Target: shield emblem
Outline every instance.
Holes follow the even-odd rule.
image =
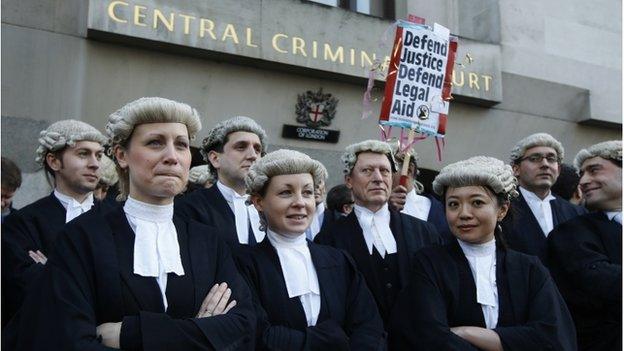
[[[324,94],[321,87],[317,92],[314,92],[309,90],[302,94],[297,94],[297,103],[295,107],[296,118],[297,122],[304,124],[311,128],[317,128],[331,125],[331,121],[335,116],[338,100],[330,94]]]
[[[323,116],[323,112],[325,108],[325,104],[321,103],[314,103],[310,104],[310,109],[308,115],[310,120],[315,123],[319,121]]]

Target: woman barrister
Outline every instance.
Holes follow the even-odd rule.
[[[456,240],[445,246],[426,248],[417,253],[410,284],[401,294],[395,307],[390,334],[390,346],[397,350],[576,350],[574,326],[566,306],[547,270],[536,257],[526,255],[504,248],[499,224],[509,210],[509,198],[517,195],[515,181],[510,167],[497,159],[479,156],[444,167],[433,183],[434,191],[443,198],[447,220]]]
[[[307,241],[305,232],[315,214],[314,188],[324,177],[326,172],[320,163],[299,152],[290,150],[279,150],[268,154],[253,165],[245,179],[250,199],[260,213],[262,225],[267,234],[266,238],[252,250],[249,257],[241,262],[241,268],[251,288],[258,321],[256,344],[257,350],[378,350],[386,348],[385,332],[373,298],[352,260],[341,251]]]
[[[47,263],[47,271],[36,294],[28,297],[29,305],[20,317],[17,343],[12,349],[98,350],[111,348],[129,350],[202,350],[249,349],[253,343],[253,330],[255,323],[249,290],[238,272],[227,248],[215,235],[208,235],[216,229],[193,222],[186,222],[173,215],[173,198],[186,187],[191,158],[189,141],[201,127],[198,113],[188,105],[161,98],[143,98],[128,104],[111,115],[106,126],[120,177],[120,198],[126,201],[110,211],[89,213],[67,226],[57,242],[56,250]]]

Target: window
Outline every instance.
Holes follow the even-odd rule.
[[[326,5],[337,7],[339,6],[339,0],[312,0],[310,1]]]
[[[364,14],[389,19],[394,19],[395,15],[395,10],[394,1],[386,0],[309,0],[309,1],[330,6],[338,7]]]

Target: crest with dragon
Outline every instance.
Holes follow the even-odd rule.
[[[296,112],[296,118],[297,122],[302,123],[311,128],[316,128],[330,125],[332,119],[335,117],[336,107],[339,100],[332,96],[332,94],[324,94],[321,87],[316,93],[309,90],[304,94],[299,94],[297,99]]]

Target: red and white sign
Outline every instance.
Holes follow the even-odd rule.
[[[421,24],[399,21],[397,28],[387,77],[383,102],[380,117],[380,124],[413,129],[417,132],[441,137],[445,134],[451,84],[450,80],[457,44],[457,40],[452,40],[448,29],[436,23],[433,28]]]

